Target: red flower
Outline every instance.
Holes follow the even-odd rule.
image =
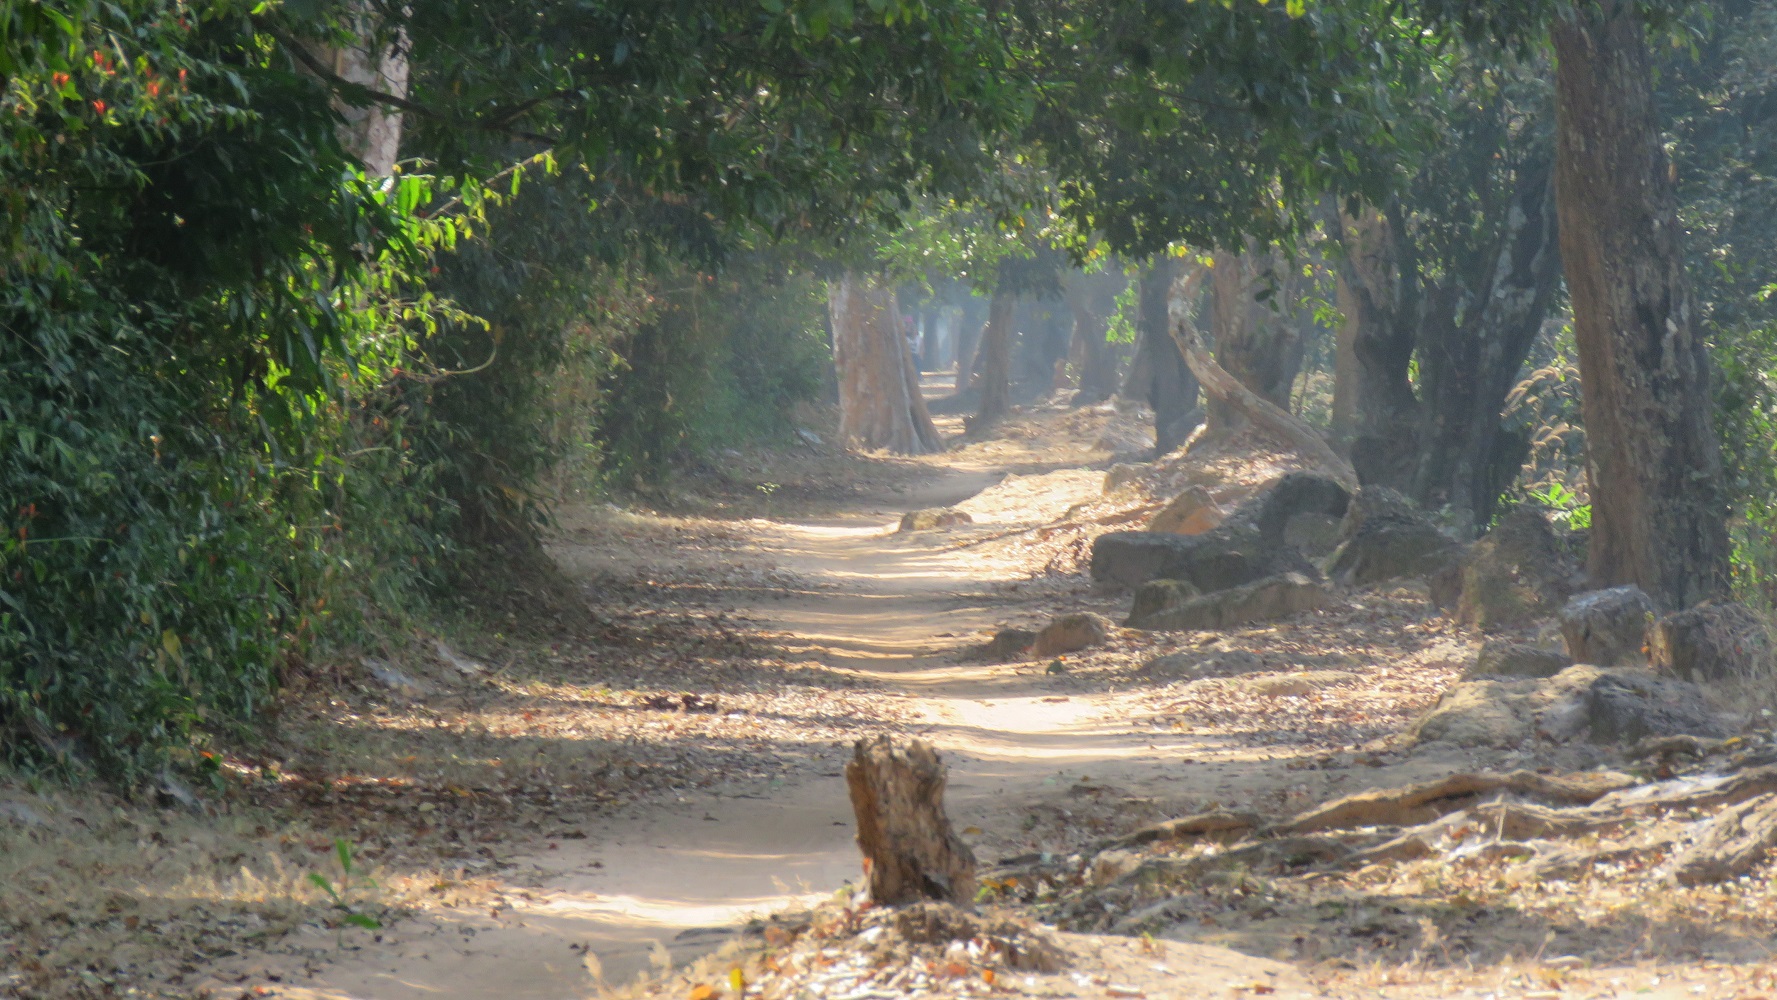
[[[152,81],[147,84],[147,90],[150,96],[158,96],[160,86],[158,82]]]
[[[94,100],[92,103],[93,108],[98,114],[102,115],[106,112],[107,104],[102,100]]]
[[[58,89],[67,85],[71,78],[69,74],[59,72],[52,75],[52,80]]]

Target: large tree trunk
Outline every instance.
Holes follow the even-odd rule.
[[[1358,487],[1357,475],[1348,462],[1334,451],[1319,434],[1295,417],[1285,408],[1258,394],[1225,369],[1203,344],[1197,327],[1191,316],[1191,306],[1204,273],[1202,267],[1178,279],[1169,296],[1169,334],[1175,345],[1175,351],[1189,364],[1210,403],[1237,412],[1241,423],[1255,426],[1292,447],[1351,489]]]
[[[1010,411],[1010,380],[1012,356],[1012,331],[1016,302],[1015,296],[1010,291],[996,290],[991,298],[988,320],[983,330],[978,351],[980,358],[980,395],[977,410],[969,422],[970,430],[983,429],[1004,418]]]
[[[1273,282],[1276,298],[1290,299],[1294,282],[1276,275],[1271,254],[1250,244],[1243,253],[1217,253],[1211,275],[1214,352],[1219,365],[1259,397],[1287,411],[1291,392],[1300,363],[1300,332],[1288,316],[1256,299],[1265,282]],[[1211,397],[1206,408],[1208,434],[1222,434],[1236,429],[1245,422],[1245,411],[1225,399]]]
[[[1498,496],[1514,481],[1527,452],[1528,440],[1520,434],[1507,435],[1500,421],[1502,408],[1548,312],[1560,274],[1553,195],[1552,161],[1528,162],[1520,172],[1495,249],[1475,262],[1477,272],[1468,283],[1478,303],[1446,303],[1432,314],[1444,321],[1421,324],[1420,372],[1426,419],[1421,421],[1417,472],[1410,492],[1427,507],[1448,506],[1470,535],[1489,524]]]
[[[1367,207],[1356,218],[1333,214],[1328,223],[1341,248],[1337,263],[1345,328],[1341,332],[1340,347],[1346,356],[1336,365],[1348,372],[1348,391],[1353,417],[1348,453],[1363,482],[1410,491],[1420,407],[1408,377],[1420,317],[1418,280],[1410,242],[1403,235],[1405,224],[1397,210],[1386,214]]]
[[[363,2],[355,4],[353,19],[356,38],[349,44],[326,52],[331,69],[336,76],[351,83],[399,98],[406,98],[409,74],[406,32],[399,32],[391,39],[380,41],[375,16]],[[398,158],[403,116],[398,109],[375,105],[356,107],[337,101],[337,109],[345,120],[341,128],[341,141],[346,148],[360,159],[371,177],[388,177],[392,175]]]
[[[1080,273],[1073,272],[1066,284],[1066,299],[1072,318],[1072,339],[1070,355],[1077,360],[1079,375],[1078,390],[1072,401],[1075,406],[1094,404],[1110,398],[1117,388],[1114,358],[1106,338],[1107,319],[1093,308],[1092,288]]]
[[[1662,149],[1649,83],[1652,75],[1642,21],[1628,0],[1603,0],[1556,21],[1552,32],[1557,60],[1557,196],[1560,243],[1573,309],[1580,368],[1593,514],[1589,567],[1594,585],[1636,584],[1667,608],[1685,607],[1723,592],[1729,579],[1725,491],[1713,420],[1707,354],[1693,327],[1695,320],[1683,268],[1671,166]]]
[[[1202,412],[1198,406],[1199,384],[1174,345],[1169,330],[1169,297],[1180,264],[1175,258],[1159,257],[1143,270],[1138,280],[1138,341],[1129,382],[1135,391],[1126,390],[1127,395],[1145,400],[1155,412],[1156,456],[1163,456],[1181,447],[1202,421]]]
[[[1364,328],[1359,314],[1360,305],[1341,268],[1336,279],[1336,305],[1343,319],[1336,333],[1334,356],[1334,394],[1331,418],[1332,437],[1337,448],[1348,449],[1357,432],[1359,411],[1358,368],[1355,354],[1357,340]]]
[[[843,439],[868,449],[883,449],[902,454],[920,454],[941,450],[942,442],[926,408],[908,347],[902,334],[893,290],[877,280],[848,272],[828,285],[830,319],[833,330],[840,399],[840,432]]]

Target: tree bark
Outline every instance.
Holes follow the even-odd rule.
[[[996,289],[990,303],[988,320],[983,330],[978,351],[980,358],[980,395],[977,411],[969,422],[969,430],[983,429],[1004,418],[1010,411],[1010,380],[1012,356],[1012,329],[1017,298],[1010,292]]]
[[[1079,372],[1078,390],[1072,401],[1073,405],[1080,406],[1098,403],[1110,398],[1117,388],[1114,360],[1106,335],[1106,318],[1093,309],[1092,289],[1078,272],[1074,272],[1066,283],[1066,300],[1073,320],[1071,354],[1077,360]]]
[[[1175,346],[1170,333],[1169,294],[1179,271],[1179,261],[1161,256],[1144,269],[1138,280],[1138,340],[1129,383],[1135,391],[1128,394],[1146,401],[1155,413],[1156,456],[1164,456],[1182,446],[1202,420],[1202,411],[1198,408],[1199,384]]]
[[[920,454],[941,450],[942,442],[926,408],[909,351],[901,331],[892,289],[875,280],[848,272],[829,284],[829,314],[833,330],[840,399],[840,437],[867,449],[883,449],[900,454]]]
[[[969,848],[955,834],[942,805],[948,771],[928,744],[918,740],[898,748],[888,736],[859,740],[844,771],[857,824],[857,842],[863,857],[870,901],[881,906],[936,900],[971,907],[975,891],[975,860]]]
[[[1605,0],[1556,20],[1552,32],[1557,61],[1557,194],[1560,246],[1572,302],[1581,376],[1593,519],[1589,565],[1594,586],[1636,584],[1666,608],[1681,608],[1724,593],[1729,578],[1725,490],[1712,411],[1707,353],[1697,334],[1682,258],[1671,164],[1663,152],[1650,85],[1652,73],[1641,19],[1628,0]]]
[[[1387,214],[1367,206],[1356,218],[1333,214],[1328,223],[1341,247],[1338,269],[1346,327],[1341,333],[1341,348],[1349,351],[1342,366],[1349,372],[1349,396],[1354,413],[1348,453],[1363,482],[1410,491],[1420,405],[1408,378],[1420,316],[1418,275],[1411,244],[1404,236],[1405,223],[1398,210]]]
[[[353,24],[356,36],[352,43],[327,51],[326,56],[335,75],[346,81],[400,98],[406,98],[408,87],[407,39],[404,30],[386,43],[378,41],[379,32],[374,15],[365,3],[354,3]],[[398,160],[403,114],[397,109],[374,105],[359,107],[336,101],[336,107],[344,120],[340,130],[342,144],[360,160],[371,177],[390,177]]]
[[[1420,374],[1426,419],[1420,421],[1419,463],[1410,493],[1428,507],[1447,506],[1471,535],[1488,525],[1498,498],[1517,476],[1529,444],[1522,435],[1507,435],[1500,421],[1501,410],[1548,312],[1560,274],[1553,192],[1552,162],[1546,159],[1525,164],[1515,183],[1504,224],[1492,252],[1475,261],[1477,273],[1466,283],[1480,301],[1459,309],[1456,303],[1443,303],[1432,315],[1444,321],[1421,324]]]
[[[1183,357],[1201,384],[1204,394],[1212,403],[1238,412],[1242,421],[1248,422],[1288,444],[1351,489],[1358,487],[1358,478],[1352,466],[1332,449],[1320,435],[1282,407],[1256,393],[1224,368],[1202,343],[1196,324],[1190,319],[1190,305],[1205,270],[1200,268],[1176,282],[1170,300],[1169,332],[1177,353]]]
[[[1211,277],[1212,295],[1211,327],[1217,364],[1259,397],[1286,411],[1301,358],[1299,329],[1278,310],[1256,300],[1264,281],[1273,281],[1274,300],[1292,298],[1293,281],[1276,275],[1271,254],[1250,243],[1242,253],[1217,253]],[[1244,423],[1246,411],[1226,398],[1211,396],[1206,407],[1207,434],[1221,434],[1235,430]]]

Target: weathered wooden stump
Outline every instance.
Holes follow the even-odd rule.
[[[869,898],[878,905],[897,905],[931,899],[969,907],[975,891],[975,860],[970,850],[955,834],[942,805],[948,770],[930,745],[917,739],[899,747],[887,736],[859,740],[845,772],[857,824],[857,842],[863,855]]]

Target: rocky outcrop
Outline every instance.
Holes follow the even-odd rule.
[[[1481,630],[1520,624],[1554,614],[1579,586],[1580,572],[1557,543],[1545,515],[1533,507],[1521,506],[1507,513],[1489,533],[1473,545],[1464,560],[1461,573],[1461,588],[1456,618],[1464,624]]]
[[[1053,620],[1037,633],[1031,645],[1031,654],[1038,658],[1046,658],[1074,652],[1104,643],[1112,635],[1113,624],[1095,613],[1084,612],[1064,615]]]
[[[1574,660],[1564,652],[1526,643],[1489,639],[1483,645],[1474,664],[1464,673],[1462,680],[1472,680],[1484,678],[1541,678],[1552,677],[1573,664]]]
[[[1578,594],[1570,598],[1560,611],[1559,620],[1567,651],[1575,661],[1601,666],[1643,666],[1647,665],[1646,634],[1654,618],[1654,605],[1649,596],[1636,586],[1628,585]]]
[[[899,525],[899,532],[908,532],[938,529],[964,525],[972,523],[972,517],[967,512],[954,508],[930,508],[904,513]]]
[[[1202,534],[1221,525],[1228,514],[1220,507],[1206,489],[1200,486],[1192,486],[1180,494],[1154,515],[1147,527],[1148,531],[1192,535]]]
[[[1300,573],[1285,573],[1240,586],[1192,597],[1175,606],[1158,608],[1138,618],[1133,616],[1125,623],[1131,627],[1152,630],[1184,630],[1230,628],[1261,621],[1273,620],[1325,607],[1334,599],[1326,584]]]
[[[1292,530],[1300,536],[1313,536],[1312,519],[1339,516],[1348,508],[1349,496],[1339,482],[1313,473],[1289,473],[1232,512],[1218,526],[1193,534],[1174,533],[1193,518],[1208,518],[1204,505],[1214,502],[1200,487],[1189,490],[1159,514],[1148,532],[1110,532],[1094,541],[1090,564],[1091,577],[1102,590],[1129,590],[1155,579],[1182,580],[1206,594],[1291,572],[1318,579],[1318,572],[1289,541]]]
[[[1358,586],[1399,578],[1428,576],[1456,561],[1462,546],[1444,533],[1405,496],[1387,487],[1368,486],[1360,488],[1351,500],[1341,526],[1338,546],[1326,563],[1327,576],[1338,582]]]
[[[1094,583],[1102,590],[1129,590],[1155,579],[1183,580],[1204,594],[1241,585],[1289,571],[1317,578],[1318,572],[1297,552],[1278,544],[1270,544],[1251,526],[1225,524],[1221,528],[1196,536],[1144,531],[1114,532],[1101,535],[1093,543],[1089,570]]]
[[[1648,631],[1649,661],[1655,671],[1695,681],[1714,681],[1750,675],[1769,662],[1772,653],[1769,629],[1752,610],[1735,602],[1706,602],[1694,608],[1660,617]]]
[[[1701,689],[1690,683],[1661,677],[1645,670],[1609,669],[1584,664],[1570,667],[1550,678],[1490,679],[1461,682],[1445,692],[1435,707],[1415,725],[1412,735],[1417,742],[1443,741],[1468,746],[1519,746],[1538,738],[1561,742],[1583,738],[1595,743],[1631,743],[1650,737],[1685,735],[1712,737],[1726,735],[1725,725],[1710,709]]]

